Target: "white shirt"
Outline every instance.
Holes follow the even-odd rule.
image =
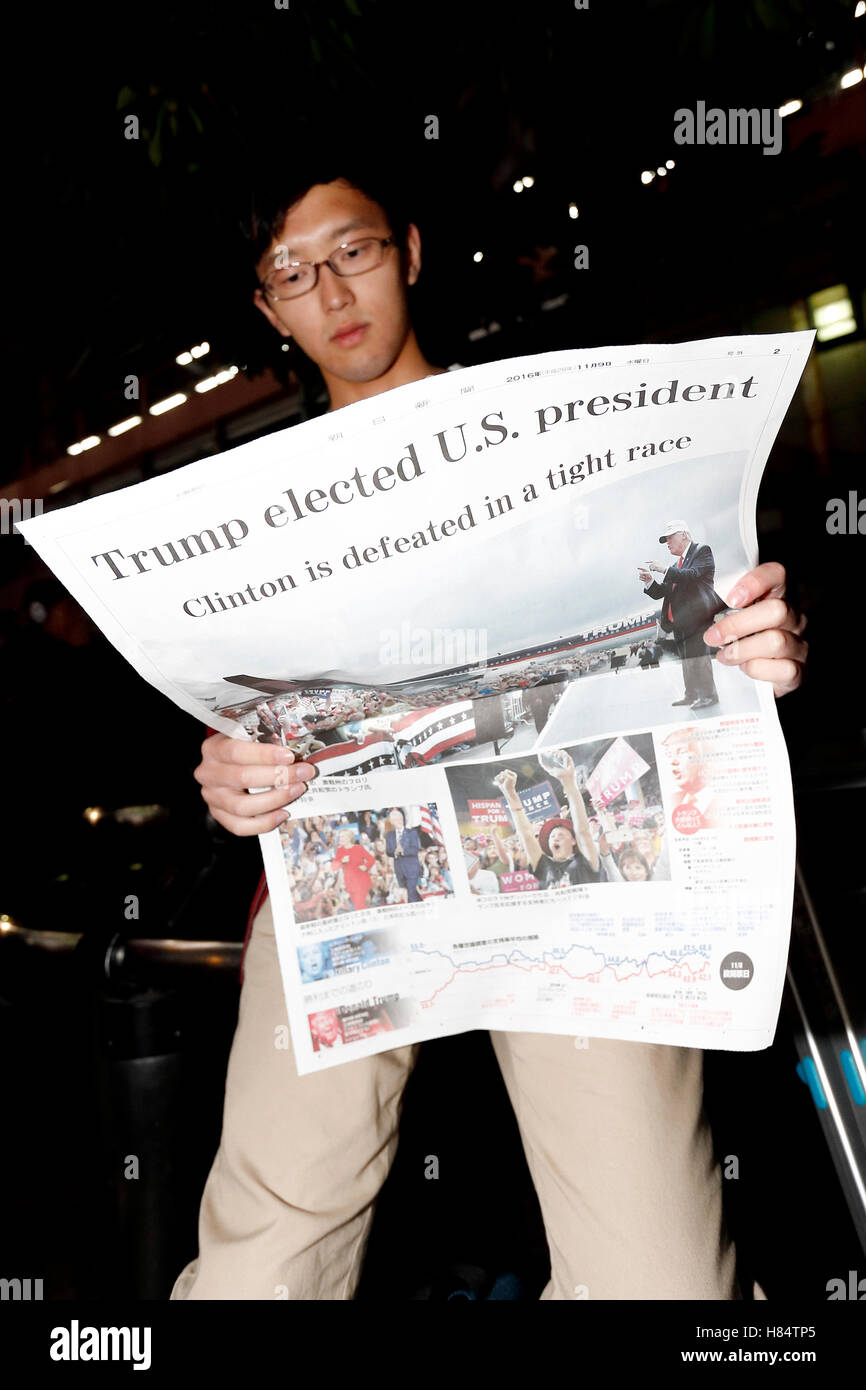
[[[498,876],[490,869],[479,869],[470,880],[470,885],[474,891],[483,894],[497,894],[500,890]]]

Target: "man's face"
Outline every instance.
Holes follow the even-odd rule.
[[[402,830],[404,826],[404,819],[402,813],[397,810],[393,810],[390,816],[392,827],[396,830]]]
[[[332,1011],[325,1011],[314,1016],[314,1030],[320,1039],[327,1044],[332,1044],[340,1034],[340,1024],[337,1015]]]
[[[667,544],[670,551],[673,555],[678,556],[682,555],[688,547],[689,543],[689,539],[685,531],[680,530],[673,533],[667,537]]]
[[[572,857],[575,851],[576,841],[574,836],[565,827],[558,826],[551,833],[549,839],[549,846],[550,856],[556,861],[564,861]]]
[[[684,740],[668,746],[672,774],[679,788],[683,791],[693,793],[705,785],[707,780],[706,771],[702,762],[700,748],[693,742]]]
[[[406,279],[398,246],[386,246],[382,263],[374,269],[352,277],[339,277],[326,265],[320,265],[317,286],[297,299],[277,301],[257,289],[254,301],[282,336],[292,337],[325,374],[350,382],[372,381],[385,373],[395,362],[411,329],[405,288],[416,280],[420,266],[420,236],[413,225],[408,232]],[[314,186],[288,214],[279,235],[257,266],[257,274],[263,282],[272,271],[278,254],[290,260],[322,261],[342,243],[372,236],[387,237],[392,231],[384,211],[364,194],[340,180]]]

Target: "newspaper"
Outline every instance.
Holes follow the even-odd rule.
[[[716,1049],[759,1050],[773,1042],[789,942],[795,839],[789,766],[770,688],[708,658],[701,637],[738,577],[757,563],[756,498],[763,468],[812,346],[811,332],[549,353],[439,373],[136,485],[21,523],[21,531],[116,647],[146,679],[206,725],[238,738],[280,741],[319,769],[281,827],[261,837],[294,1052],[300,1075],[438,1035],[479,1028],[544,1032]],[[677,528],[691,537],[681,558],[659,536]]]

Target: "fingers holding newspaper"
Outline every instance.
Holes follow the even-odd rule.
[[[235,739],[223,734],[206,737],[202,745],[202,760],[193,774],[201,786],[203,798],[215,820],[229,832],[241,836],[258,835],[274,829],[287,819],[288,813],[284,808],[302,795],[317,772],[315,765],[295,761],[296,756],[290,749]]]
[[[801,684],[809,645],[801,638],[807,620],[785,600],[786,576],[784,566],[774,561],[759,565],[739,580],[728,597],[730,607],[740,609],[720,619],[703,634],[706,644],[720,648],[717,659],[725,665],[738,666],[754,679],[771,682],[776,697],[792,692]]]

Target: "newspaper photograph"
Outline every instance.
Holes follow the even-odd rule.
[[[548,353],[442,372],[127,488],[21,522],[20,531],[107,637],[145,679],[208,727],[237,738],[283,744],[318,771],[281,826],[261,837],[293,1047],[301,1075],[419,1040],[483,1027],[733,1050],[766,1049],[775,1035],[789,942],[795,842],[790,770],[771,689],[718,661],[703,639],[738,578],[757,562],[756,502],[763,469],[812,347],[812,331]]]

